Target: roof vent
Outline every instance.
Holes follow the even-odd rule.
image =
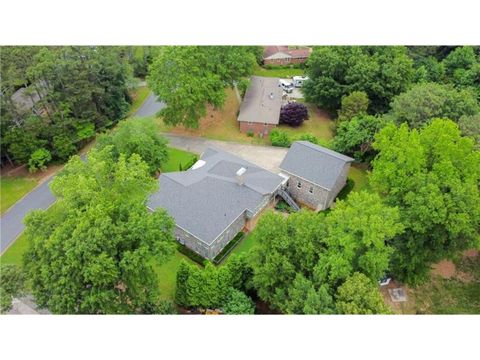
[[[245,182],[244,175],[246,171],[246,168],[242,167],[236,172],[236,179],[238,184],[240,185],[244,185]]]
[[[272,91],[269,96],[269,97],[272,101],[274,98],[274,94]]]

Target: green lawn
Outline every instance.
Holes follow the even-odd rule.
[[[1,215],[16,202],[34,188],[37,184],[36,180],[23,177],[4,177],[6,176],[0,178],[0,188],[1,210]]]
[[[304,69],[299,69],[284,67],[275,68],[271,69],[267,69],[263,67],[259,66],[257,66],[254,71],[253,75],[267,77],[290,78],[294,76],[300,76],[304,75],[305,71]]]
[[[12,264],[16,265],[20,267],[22,266],[22,261],[23,255],[27,249],[28,245],[27,239],[24,232],[17,239],[6,251],[0,258],[0,262],[3,264]]]
[[[164,299],[174,300],[176,285],[176,275],[182,259],[194,264],[198,265],[187,257],[176,250],[175,253],[170,260],[165,263],[161,265],[154,265],[155,272],[157,273],[161,295]]]
[[[162,167],[162,172],[170,172],[179,171],[180,165],[184,166],[191,162],[196,155],[196,154],[186,151],[174,148],[168,148],[169,155],[169,159],[167,163]]]
[[[354,181],[354,186],[352,190],[353,191],[369,190],[368,178],[367,177],[367,172],[362,166],[357,164],[353,164],[350,169],[349,174],[349,178],[353,179]]]
[[[140,107],[148,96],[151,90],[147,87],[138,87],[131,92],[131,96],[133,101],[127,116],[132,116]]]

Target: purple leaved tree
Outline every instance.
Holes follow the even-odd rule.
[[[281,108],[280,117],[280,123],[287,124],[294,127],[300,126],[304,120],[308,119],[308,109],[304,104],[300,103],[288,103]]]

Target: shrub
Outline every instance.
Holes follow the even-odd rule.
[[[29,171],[34,172],[38,170],[38,169],[43,170],[47,169],[46,168],[46,164],[52,159],[50,151],[49,151],[44,148],[40,148],[33,152],[28,162]]]
[[[241,291],[237,290],[231,287],[228,294],[227,300],[223,308],[224,314],[253,314],[255,310],[255,306],[251,298]]]
[[[355,91],[347,95],[342,97],[341,104],[341,108],[338,113],[338,120],[341,121],[345,120],[349,120],[358,115],[366,114],[368,109],[369,101],[368,95],[363,91]]]
[[[173,314],[178,314],[178,310],[174,303],[172,301],[164,299],[162,299],[158,302],[156,312],[158,314],[166,315]]]
[[[296,127],[300,126],[303,122],[309,118],[308,111],[307,107],[301,103],[288,103],[281,108],[280,115],[280,122],[291,126]]]
[[[76,147],[73,143],[71,139],[66,135],[62,134],[62,135],[55,136],[53,137],[53,141],[54,153],[56,157],[57,158],[61,160],[68,160],[68,158],[76,152]]]
[[[252,130],[248,130],[250,131],[247,131],[246,135],[248,136],[246,137],[253,137],[254,136],[254,132]]]
[[[289,147],[291,144],[291,140],[286,132],[277,129],[273,129],[270,133],[269,137],[271,141],[272,146],[285,147]]]
[[[312,134],[308,133],[305,133],[298,136],[298,140],[304,141],[308,141],[314,144],[318,144],[319,142],[318,138],[316,137]]]
[[[290,205],[287,204],[284,200],[280,200],[275,206],[275,209],[281,212],[292,213],[293,211],[293,210]]]
[[[0,288],[0,313],[8,312],[11,308],[12,302],[13,297],[22,296],[25,288],[25,278],[23,272],[15,265],[6,264],[0,266],[1,279]]]
[[[178,243],[177,247],[178,251],[186,256],[193,261],[203,266],[205,266],[208,261],[200,255],[195,252],[194,251],[179,243]]]

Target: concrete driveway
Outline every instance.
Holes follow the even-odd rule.
[[[279,167],[286,154],[288,149],[284,148],[268,146],[264,146],[245,144],[208,139],[195,137],[181,136],[163,133],[163,135],[169,139],[170,146],[199,154],[203,153],[207,147],[211,146],[231,153],[249,161],[256,165],[276,173],[280,172]]]

